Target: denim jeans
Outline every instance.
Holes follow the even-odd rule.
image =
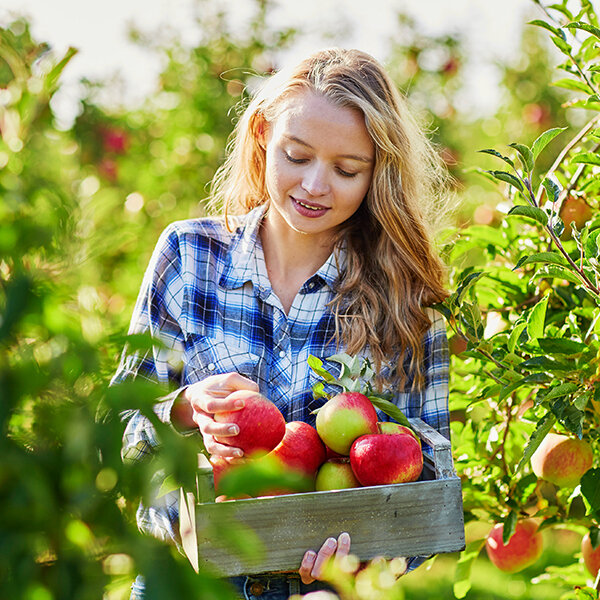
[[[238,596],[240,600],[287,600],[292,594],[307,594],[314,591],[323,590],[333,590],[327,584],[317,581],[307,585],[302,583],[298,575],[294,574],[267,574],[252,576],[242,576],[234,577],[229,580],[237,591]],[[143,577],[138,576],[132,586],[130,600],[145,600],[145,589]]]

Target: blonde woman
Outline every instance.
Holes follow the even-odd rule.
[[[227,160],[214,178],[211,200],[222,216],[176,222],[163,233],[148,267],[132,319],[131,333],[150,331],[172,350],[143,357],[125,355],[114,381],[140,375],[175,384],[176,392],[155,408],[162,419],[178,427],[198,429],[208,453],[230,459],[242,456],[241,449],[219,443],[215,439],[237,434],[237,426],[214,421],[216,413],[240,408],[230,395],[237,389],[258,390],[276,404],[288,421],[301,420],[314,424],[313,410],[324,402],[311,396],[312,376],[306,360],[310,354],[318,356],[333,370],[326,358],[341,351],[370,357],[377,371],[380,386],[392,392],[396,403],[409,416],[419,416],[445,436],[449,437],[447,397],[448,359],[445,326],[430,306],[445,298],[444,269],[431,238],[445,205],[445,172],[437,155],[382,66],[370,56],[357,50],[326,49],[271,77],[248,104],[232,135]],[[320,588],[323,564],[331,555],[345,555],[352,549],[349,534],[341,531],[339,537],[325,540],[321,548],[308,549],[296,574],[234,579],[241,597],[252,598],[252,583],[260,583],[275,599]],[[139,509],[138,518],[144,530],[176,542],[177,500],[166,496],[163,506]],[[125,436],[125,453],[147,451],[157,443],[152,427],[138,412],[130,413]],[[132,598],[143,598],[143,582],[135,582]],[[409,560],[409,569],[423,561],[417,557]]]

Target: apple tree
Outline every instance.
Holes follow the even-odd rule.
[[[560,77],[552,84],[569,91],[570,97],[565,106],[573,124],[548,129],[533,140],[507,140],[507,146],[481,149],[492,166],[478,171],[498,186],[504,218],[499,226],[473,225],[462,230],[445,246],[451,266],[452,294],[441,308],[454,334],[451,345],[458,353],[453,360],[451,400],[453,443],[457,470],[463,479],[465,520],[503,524],[503,542],[508,544],[520,520],[533,518],[542,530],[568,528],[588,536],[594,549],[600,541],[600,358],[600,214],[598,210],[600,153],[600,27],[591,2],[569,3],[564,1],[548,7],[537,1],[543,16],[529,25],[543,29],[561,56]],[[551,432],[585,442],[594,457],[572,482],[558,485],[532,466],[531,457],[543,450],[546,436]],[[564,598],[597,598],[599,586],[597,574],[587,571],[576,555],[568,567],[549,567],[537,579],[549,579],[565,589]],[[457,598],[467,595],[470,570],[486,539],[472,539],[458,563],[455,590]],[[567,472],[574,470],[579,450],[568,453],[559,468]],[[552,463],[551,453],[543,460]]]

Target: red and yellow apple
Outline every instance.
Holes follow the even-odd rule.
[[[563,239],[569,238],[572,233],[571,223],[574,222],[578,230],[582,229],[585,224],[590,220],[593,214],[593,210],[582,197],[568,196],[562,205],[560,212],[560,216],[565,226],[564,232],[561,237]]]
[[[543,550],[543,537],[538,531],[538,525],[532,520],[526,519],[517,522],[514,533],[505,545],[503,541],[503,523],[496,524],[489,533],[486,540],[486,551],[491,562],[500,570],[507,573],[516,573],[535,563],[541,555]]]
[[[386,433],[407,434],[413,436],[421,447],[421,440],[417,435],[411,428],[392,421],[387,421],[383,422],[378,422],[378,428],[380,433]]]
[[[307,477],[314,478],[320,466],[326,459],[326,449],[315,428],[303,421],[293,421],[285,424],[285,433],[281,442],[268,455],[277,459],[285,469],[298,471]]]
[[[323,463],[317,473],[315,484],[316,491],[326,491],[353,488],[361,486],[360,482],[356,479],[348,458],[343,459],[331,459]]]
[[[229,398],[243,400],[245,404],[243,408],[239,410],[214,413],[215,422],[237,424],[240,432],[235,436],[223,437],[214,436],[217,442],[242,449],[245,455],[249,455],[259,452],[267,453],[274,449],[283,439],[285,432],[285,419],[275,404],[270,401],[259,393],[246,390],[238,390],[230,394]]]
[[[593,577],[596,577],[600,568],[600,544],[594,549],[591,542],[589,532],[584,535],[582,540],[581,549],[585,566]]]
[[[378,433],[360,436],[353,444],[350,451],[350,460],[353,471],[360,483],[364,486],[385,485],[415,481],[420,476],[423,466],[423,456],[420,444],[412,435],[392,433]]]
[[[532,470],[538,478],[551,482],[560,487],[573,487],[578,484],[583,474],[592,466],[593,458],[593,452],[588,442],[560,434],[549,433],[542,441],[532,456],[531,461]]]
[[[342,392],[331,398],[319,409],[316,419],[316,429],[323,442],[333,451],[346,456],[349,454],[352,443],[361,435],[377,433],[377,414],[371,401],[363,394],[356,392]]]

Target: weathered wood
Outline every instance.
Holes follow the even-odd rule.
[[[196,519],[200,563],[210,565],[224,575],[234,575],[282,570],[297,570],[305,550],[312,549],[317,550],[329,535],[336,537],[343,531],[350,533],[353,553],[363,561],[379,556],[388,557],[422,555],[457,551],[464,548],[464,531],[460,480],[455,477],[450,479],[360,488],[330,492],[315,492],[221,503],[208,503],[197,506]],[[220,524],[226,522],[229,527],[236,523],[253,530],[262,541],[262,553],[257,550],[255,562],[247,563],[223,546],[218,534]]]
[[[460,479],[454,474],[450,442],[418,418],[409,420],[424,444],[431,446],[432,452],[424,455],[423,481],[385,486],[377,486],[326,492],[316,492],[215,503],[209,462],[200,458],[197,495],[201,503],[196,505],[194,511],[190,504],[191,495],[182,495],[181,531],[186,533],[184,550],[195,568],[208,566],[225,576],[272,571],[297,570],[306,549],[318,549],[327,537],[336,537],[345,530],[351,535],[352,551],[361,561],[379,556],[386,557],[428,555],[462,550],[465,544],[461,486]],[[252,553],[252,560],[244,559],[233,551],[231,541],[242,540],[250,531],[252,535],[245,540],[258,539],[258,544]],[[196,546],[191,542],[190,527],[196,532]]]

